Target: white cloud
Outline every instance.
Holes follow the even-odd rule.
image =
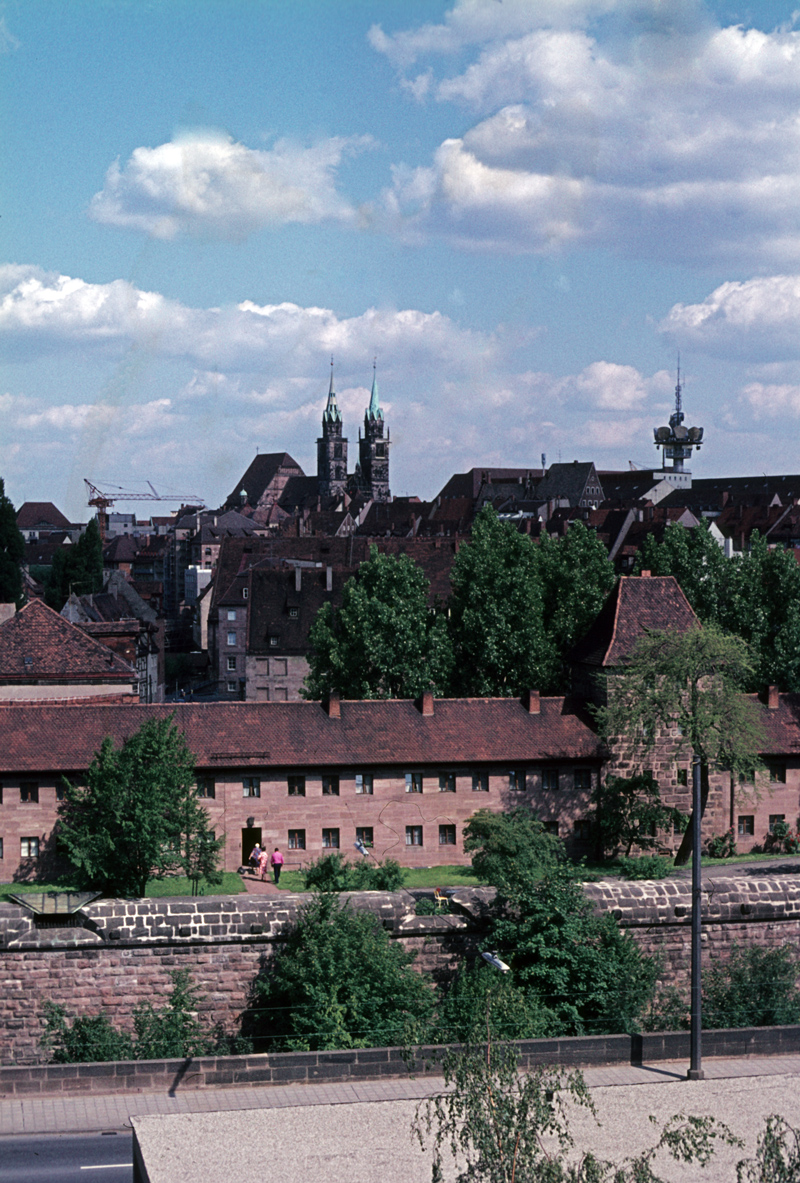
[[[752,362],[763,361],[773,362],[788,359],[800,359],[800,275],[777,275],[721,284],[701,303],[686,305],[676,303],[659,327],[680,344],[714,355],[743,357]]]
[[[276,226],[290,222],[315,223],[329,220],[346,223],[355,221],[358,211],[337,192],[335,174],[343,156],[372,147],[371,137],[333,137],[305,147],[286,139],[279,140],[268,150],[254,150],[213,131],[184,136],[154,148],[137,147],[122,168],[117,161],[108,170],[103,189],[92,198],[89,214],[99,222],[143,231],[157,238],[171,239],[182,232],[211,236],[241,238],[265,226]]]
[[[14,52],[20,47],[21,43],[19,39],[11,32],[7,25],[4,15],[0,15],[0,54],[5,54]]]
[[[756,421],[784,417],[788,414],[795,418],[800,417],[800,384],[765,384],[756,382],[749,384],[742,389],[740,401],[746,403]]]
[[[441,234],[463,248],[542,252],[577,246],[609,248],[628,257],[652,257],[671,262],[763,266],[800,258],[800,33],[787,27],[774,31],[714,26],[699,5],[530,3],[512,4],[463,0],[439,26],[426,26],[390,37],[373,31],[372,44],[401,66],[411,64],[423,53],[450,53],[475,45],[478,55],[461,72],[434,80],[430,70],[404,83],[420,101],[429,95],[467,106],[478,118],[471,130],[442,142],[429,165],[412,169],[396,166],[393,186],[384,195],[384,207],[397,228],[409,235]],[[601,40],[590,21],[606,10],[615,30]]]

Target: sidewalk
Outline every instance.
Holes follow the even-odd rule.
[[[35,1097],[0,1101],[0,1137],[21,1134],[87,1132],[130,1128],[130,1116],[161,1115],[297,1108],[386,1101],[418,1100],[439,1091],[442,1078],[421,1076],[413,1079],[353,1082],[336,1084],[265,1086],[187,1091],[171,1096],[166,1093],[128,1093],[103,1096]],[[760,1077],[787,1077],[786,1086],[796,1096],[800,1096],[800,1056],[706,1059],[703,1064],[707,1082]],[[593,1089],[620,1086],[674,1084],[685,1080],[686,1062],[662,1062],[654,1067],[621,1065],[583,1070],[587,1085]],[[692,1090],[702,1089],[702,1083],[692,1085]]]

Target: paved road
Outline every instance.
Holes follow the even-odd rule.
[[[130,1183],[133,1177],[132,1156],[132,1138],[129,1132],[115,1132],[104,1134],[98,1133],[87,1135],[62,1134],[4,1138],[0,1142],[0,1183]]]

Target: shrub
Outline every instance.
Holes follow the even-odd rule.
[[[732,857],[736,855],[736,846],[734,832],[732,828],[723,834],[712,837],[709,841],[707,847],[707,852],[710,857],[717,859]]]
[[[765,841],[765,850],[769,852],[794,854],[800,852],[800,828],[793,832],[789,824],[784,821],[773,822],[771,830],[767,835]]]
[[[619,859],[619,864],[622,874],[626,879],[637,880],[647,880],[662,879],[669,875],[673,865],[671,859],[655,855],[642,855],[638,857],[627,857]]]
[[[50,1061],[54,1063],[98,1062],[130,1059],[134,1057],[132,1040],[129,1034],[115,1030],[104,1012],[91,1016],[74,1016],[70,1022],[65,1007],[49,1001],[44,1004],[45,1031],[41,1041],[43,1049],[50,1053]]]
[[[322,892],[336,892],[366,890],[395,891],[402,887],[404,876],[403,868],[395,860],[388,858],[381,863],[363,859],[356,863],[349,863],[341,853],[325,855],[314,861],[302,872],[306,889]]]
[[[428,897],[422,897],[416,901],[415,908],[415,914],[421,916],[437,915],[438,909],[435,900]]]
[[[793,947],[787,944],[777,949],[765,949],[757,947],[741,948],[734,944],[729,960],[704,972],[703,1021],[707,1028],[727,1028],[794,1024],[800,1022],[800,993],[796,985],[798,967]]]

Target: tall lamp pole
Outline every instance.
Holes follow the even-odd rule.
[[[693,828],[692,879],[691,967],[691,1018],[690,1041],[690,1066],[687,1073],[688,1080],[701,1080],[705,1077],[701,1066],[702,1024],[701,1002],[702,998],[701,959],[701,895],[702,889],[701,866],[701,762],[698,753],[693,754],[693,807],[692,824]]]

